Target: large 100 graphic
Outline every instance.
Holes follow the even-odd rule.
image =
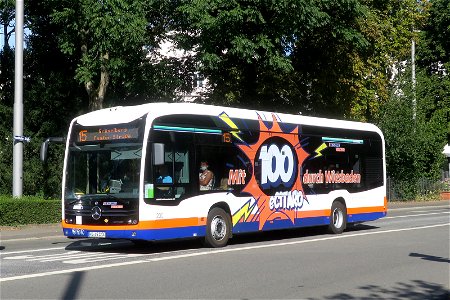
[[[267,222],[274,220],[289,220],[294,224],[301,208],[308,204],[308,200],[305,194],[302,184],[343,182],[348,183],[359,183],[362,175],[333,170],[327,171],[317,170],[313,172],[301,169],[305,159],[312,159],[322,156],[321,152],[329,146],[323,142],[312,154],[307,153],[302,146],[300,140],[299,126],[295,126],[292,130],[283,131],[276,115],[272,114],[272,124],[267,124],[259,115],[259,136],[257,141],[252,144],[246,143],[239,134],[239,129],[235,122],[228,117],[224,112],[218,117],[234,130],[233,134],[237,141],[237,146],[245,155],[252,166],[246,170],[231,170],[228,184],[245,184],[241,192],[252,196],[242,207],[232,215],[233,227],[239,222],[257,222],[261,231]],[[251,179],[244,180],[249,174]]]

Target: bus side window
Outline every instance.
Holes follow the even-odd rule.
[[[197,165],[200,169],[200,162],[204,161],[208,162],[208,168],[214,175],[212,187],[211,189],[217,191],[240,191],[245,185],[249,179],[250,181],[251,173],[244,164],[245,159],[237,148],[231,144],[225,145],[222,144],[218,146],[200,145],[197,149],[197,156],[198,158]],[[206,191],[199,186],[200,192]],[[202,172],[199,168],[198,172]]]

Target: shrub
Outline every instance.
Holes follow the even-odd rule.
[[[0,226],[13,226],[31,224],[42,224],[57,223],[61,221],[61,200],[56,200],[44,199],[40,197],[32,196],[26,196],[19,198],[13,198],[9,196],[4,196],[0,195]]]

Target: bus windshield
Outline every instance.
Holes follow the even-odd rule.
[[[139,176],[141,160],[142,147],[142,143],[96,143],[85,145],[77,145],[74,141],[69,148],[65,192],[66,199],[78,198],[84,195],[102,195],[120,194],[120,198],[138,198],[139,192]]]

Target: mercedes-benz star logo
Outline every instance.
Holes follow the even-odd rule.
[[[94,206],[91,211],[92,213],[92,218],[95,220],[101,219],[100,218],[102,214],[102,211],[100,207],[96,206]]]

